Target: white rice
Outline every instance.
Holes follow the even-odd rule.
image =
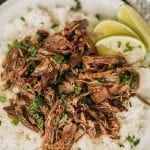
[[[64,27],[66,23],[71,22],[72,20],[85,18],[89,20],[90,24],[89,31],[90,32],[91,27],[95,25],[98,21],[95,16],[83,13],[84,12],[71,12],[69,7],[61,8],[57,8],[55,7],[48,10],[38,7],[28,9],[24,10],[24,16],[25,22],[18,18],[11,21],[5,28],[5,38],[0,46],[0,54],[1,52],[0,64],[1,64],[6,54],[7,50],[7,44],[11,42],[16,39],[21,39],[25,37],[25,36],[34,35],[38,29],[46,29],[52,34],[58,31]],[[144,104],[136,97],[131,98],[132,107],[128,106],[129,112],[123,112],[118,114],[118,117],[121,123],[120,136],[122,137],[118,140],[114,140],[105,135],[99,138],[94,141],[91,140],[88,135],[86,135],[80,139],[77,143],[74,144],[72,149],[76,150],[79,148],[83,150],[131,150],[131,144],[125,139],[129,135],[135,135],[136,138],[140,138],[143,133],[144,117],[148,110]],[[12,124],[6,113],[3,109],[4,106],[8,105],[8,102],[4,104],[0,104],[0,120],[2,120],[2,123],[0,127],[0,150],[37,150],[41,149],[41,145],[42,141],[41,137],[36,133],[28,129],[20,124],[16,126]],[[6,93],[7,99],[14,96],[14,94],[7,91]],[[56,22],[60,25],[54,29],[50,28]],[[123,144],[125,146],[120,148],[119,144]],[[0,85],[0,89],[2,89],[2,83],[1,81]],[[0,71],[2,71],[2,67],[0,67]],[[1,95],[5,93],[0,92]]]

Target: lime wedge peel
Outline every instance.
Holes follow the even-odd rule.
[[[138,38],[140,37],[131,29],[127,26],[117,21],[111,20],[103,20],[105,21],[100,21],[96,26],[94,29],[94,33],[100,36],[97,37],[97,40],[100,39],[110,36],[117,35],[126,35]]]
[[[125,5],[121,5],[118,11],[117,18],[119,19],[117,20],[127,25],[128,26],[138,34],[141,38],[145,44],[147,49],[150,51],[150,27],[146,22],[133,8],[128,5],[124,4]]]
[[[132,64],[138,61],[143,60],[146,54],[146,50],[144,44],[139,40],[135,38],[127,36],[111,36],[100,40],[96,43],[96,46],[100,55],[111,55],[116,53],[122,53],[130,64]]]

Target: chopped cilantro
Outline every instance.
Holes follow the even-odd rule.
[[[124,51],[125,52],[132,51],[134,47],[130,45],[130,42],[128,42],[126,43],[126,47]]]
[[[71,7],[70,11],[71,10],[72,11],[79,11],[82,7],[81,8],[81,4],[80,0],[73,0],[76,2],[76,6]]]
[[[20,41],[16,40],[11,44],[13,45],[8,44],[8,48],[10,52],[12,49],[20,49],[22,51],[23,55],[27,56],[28,57],[32,56],[30,57],[32,57],[36,56],[37,52],[37,51],[36,47],[32,46],[33,45],[29,42],[24,40]]]
[[[7,101],[6,97],[4,96],[0,96],[0,102],[1,102],[3,103]]]
[[[19,18],[24,22],[25,22],[25,18],[23,16],[21,17]]]
[[[38,107],[42,106],[44,103],[44,102],[41,96],[40,97],[39,95],[35,97],[34,101],[37,106]]]
[[[9,50],[9,51],[13,48],[11,44],[7,44],[7,46]]]
[[[142,48],[142,46],[140,45],[138,45],[138,48]]]
[[[37,95],[39,96],[36,96],[30,107],[28,108],[28,112],[32,114],[33,117],[41,128],[45,127],[44,126],[44,118],[39,112],[39,107],[43,105],[44,102],[41,96]]]
[[[28,50],[29,47],[30,49],[30,45],[27,41],[23,40],[23,41],[14,40],[13,44],[12,45],[8,44],[8,48],[9,50],[14,49]],[[25,50],[25,52],[26,52],[26,51]]]
[[[131,145],[133,148],[133,146],[137,146],[139,144],[140,140],[141,139],[137,139],[134,135],[132,136],[128,135],[128,137],[126,138]]]
[[[39,114],[39,113],[35,111],[36,112],[32,113],[33,117],[34,117],[40,127],[43,128],[44,126],[44,120],[43,116]]]
[[[59,125],[59,121],[55,120],[53,120],[52,123],[54,126],[58,126]]]
[[[41,107],[39,106],[43,106],[44,102],[41,96],[37,95],[36,94],[35,98],[32,103],[28,110],[32,113],[32,109],[33,111],[34,109],[33,113],[35,111],[39,111],[37,110]]]
[[[124,147],[124,145],[120,143],[118,143],[119,147]]]
[[[115,68],[120,67],[122,67],[124,63],[124,62],[120,60],[115,64]]]
[[[32,115],[33,117],[41,128],[44,128],[44,118],[38,111],[38,109],[36,105],[34,103],[31,108],[28,109],[28,110]]]
[[[29,52],[29,55],[33,57],[35,57],[37,54],[37,49],[34,47],[32,47]]]
[[[118,43],[118,48],[122,47],[121,46],[121,41],[116,42]]]
[[[60,121],[59,122],[59,123],[64,122],[68,120],[68,115],[67,114],[63,114],[61,117]]]
[[[65,60],[64,56],[56,54],[56,55],[53,56],[54,60],[58,63],[63,63],[64,59]]]
[[[82,88],[78,86],[75,86],[74,89],[74,93],[75,95],[79,95],[82,91]]]
[[[69,117],[68,116],[67,114],[61,114],[63,115],[59,118],[61,119],[53,120],[52,123],[54,126],[57,126],[61,123],[67,121]]]
[[[132,104],[130,100],[129,102],[129,106],[132,107]]]
[[[20,119],[18,118],[14,118],[12,121],[12,122],[14,125],[18,125],[20,121]]]
[[[99,14],[95,14],[95,16],[99,21],[100,19],[100,15]]]
[[[25,77],[29,77],[31,75],[38,64],[38,63],[33,61],[27,68],[27,74],[26,72]]]
[[[42,116],[41,116],[37,119],[38,125],[42,128],[44,128],[44,120]]]
[[[140,140],[141,139],[136,139],[134,142],[134,146],[137,146],[139,144]]]
[[[0,126],[2,124],[2,120],[0,120]]]
[[[136,77],[135,73],[132,73],[128,71],[126,71],[124,72],[119,74],[120,81],[122,85],[123,85],[127,84],[131,86],[132,85],[136,78],[134,77]]]
[[[51,28],[55,28],[59,26],[59,24],[58,23],[54,23],[51,27]]]

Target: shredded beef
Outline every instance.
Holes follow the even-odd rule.
[[[126,61],[123,56],[119,55],[113,56],[98,56],[94,44],[89,37],[86,28],[88,24],[87,20],[80,20],[78,21],[74,21],[68,25],[61,31],[53,35],[49,35],[48,31],[40,30],[37,31],[38,37],[37,41],[31,41],[30,36],[21,41],[14,41],[18,44],[16,48],[16,43],[12,46],[3,63],[4,70],[1,75],[3,81],[5,81],[5,87],[10,90],[13,90],[14,86],[19,91],[14,99],[10,99],[10,105],[4,108],[10,118],[19,118],[22,124],[34,131],[41,133],[43,140],[42,150],[69,150],[72,146],[74,142],[81,138],[84,134],[88,134],[93,139],[105,134],[109,135],[112,139],[118,139],[119,135],[120,123],[115,113],[122,111],[127,111],[125,104],[131,96],[135,95],[139,83],[139,77],[137,73]]]

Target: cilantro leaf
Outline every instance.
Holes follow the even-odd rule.
[[[132,86],[133,85],[135,80],[137,79],[137,75],[135,73],[127,71],[123,72],[119,74],[120,82],[122,85],[126,85],[127,83],[131,88]]]
[[[25,18],[23,16],[21,17],[19,18],[24,22],[25,22]]]
[[[4,96],[0,96],[0,102],[1,102],[3,103],[7,101],[6,97]]]
[[[44,103],[44,102],[41,96],[40,97],[39,95],[35,97],[34,102],[37,106],[38,107],[42,106]]]
[[[36,121],[41,128],[44,128],[44,118],[38,111],[38,109],[36,105],[32,105],[32,107],[28,109],[28,110]]]
[[[141,139],[136,139],[134,135],[132,136],[128,135],[128,137],[126,138],[131,145],[133,148],[133,146],[137,146],[139,144],[140,140]]]
[[[61,123],[67,121],[69,117],[68,116],[68,115],[64,113],[63,115],[62,113],[62,115],[59,119],[51,121],[53,122],[51,123],[55,126],[57,126]]]
[[[81,10],[82,6],[81,8],[81,4],[80,0],[73,0],[76,2],[76,6],[71,7],[71,9],[69,10],[73,11],[77,11]]]
[[[82,88],[78,86],[75,86],[74,89],[74,93],[75,95],[79,95],[82,91]]]
[[[122,43],[121,42],[121,41],[116,42],[118,43],[118,48],[120,48]]]
[[[0,126],[2,124],[2,120],[0,120]]]
[[[60,121],[59,122],[59,123],[64,122],[68,120],[68,115],[67,114],[63,114],[61,117]]]
[[[37,54],[37,49],[34,47],[32,47],[29,51],[29,55],[33,57],[35,57]]]
[[[14,118],[12,121],[12,122],[14,125],[18,125],[20,121],[20,119],[18,118]]]
[[[31,105],[28,109],[28,111],[33,117],[41,128],[44,128],[44,118],[40,112],[39,111],[40,105],[41,107],[44,103],[43,98],[41,96],[37,95],[36,97],[35,95],[35,98]]]
[[[128,42],[126,43],[126,47],[124,51],[125,52],[132,51],[134,47],[130,45],[130,42]]]
[[[65,60],[64,56],[56,54],[56,55],[53,56],[54,60],[58,63],[63,63],[64,59]]]
[[[95,14],[95,16],[99,21],[100,19],[100,15],[99,14]]]
[[[20,49],[22,51],[23,55],[27,56],[28,57],[32,56],[32,57],[36,56],[37,52],[37,51],[36,47],[32,45],[29,41],[23,40],[22,41],[14,40],[14,41],[11,46],[11,44],[8,44],[8,48],[10,52],[12,49]]]
[[[54,126],[58,126],[59,125],[59,121],[57,120],[53,120],[52,123]]]
[[[54,23],[51,27],[51,28],[55,28],[59,26],[59,24],[58,23]]]

